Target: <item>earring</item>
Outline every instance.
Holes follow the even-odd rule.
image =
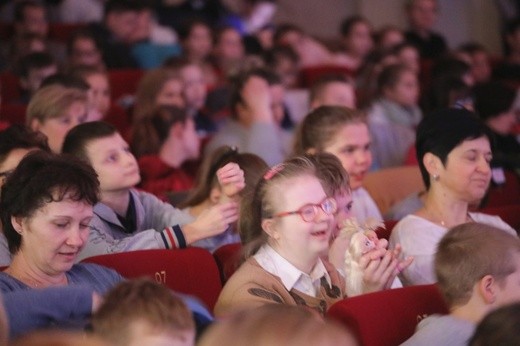
[[[438,181],[439,179],[439,175],[437,174],[433,174],[432,176],[433,180]]]

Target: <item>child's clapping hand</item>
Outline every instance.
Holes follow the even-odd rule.
[[[244,171],[240,168],[238,164],[232,162],[227,164],[221,168],[217,170],[216,174],[221,188],[221,202],[222,198],[227,199],[234,199],[238,194],[245,186],[245,182]]]

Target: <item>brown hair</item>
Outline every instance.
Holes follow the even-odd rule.
[[[31,99],[28,105],[26,113],[26,124],[30,126],[33,119],[37,119],[41,123],[45,123],[46,120],[61,117],[66,110],[75,102],[81,102],[87,105],[87,93],[75,88],[69,88],[59,85],[49,85],[38,90]]]
[[[324,152],[313,154],[307,154],[306,157],[313,161],[316,167],[317,171],[316,173],[327,195],[333,197],[337,194],[351,191],[348,173],[346,171],[339,160],[335,155]]]
[[[409,72],[414,73],[407,65],[401,64],[393,64],[383,68],[383,69],[379,75],[377,81],[377,92],[379,96],[384,95],[385,90],[394,88],[399,81],[401,77],[405,72]]]
[[[504,279],[518,269],[512,257],[520,254],[520,239],[500,229],[488,225],[476,223],[466,223],[450,229],[438,244],[435,260],[435,271],[440,289],[449,307],[466,304],[471,297],[474,285],[486,275],[492,275],[499,284],[503,283]]]
[[[312,85],[309,92],[309,101],[312,105],[314,101],[322,98],[325,91],[328,86],[333,83],[342,83],[348,86],[350,86],[354,89],[353,83],[343,75],[338,75],[335,74],[331,75],[325,75],[321,77],[315,82]]]
[[[273,201],[278,200],[289,180],[303,176],[316,176],[316,168],[314,162],[307,157],[303,156],[296,156],[282,163],[270,168],[259,181],[251,198],[244,201],[241,207],[239,221],[239,232],[241,237],[242,243],[246,245],[244,249],[244,258],[247,258],[254,254],[261,246],[267,242],[267,236],[263,229],[261,224],[263,219],[271,218],[276,212]]]
[[[245,182],[245,187],[240,193],[240,197],[250,198],[254,188],[268,167],[264,160],[255,154],[247,153],[239,153],[235,147],[223,146],[218,148],[208,155],[206,155],[199,170],[195,183],[195,187],[188,196],[187,199],[178,207],[183,208],[197,205],[205,201],[209,196],[212,188],[218,184],[216,173],[218,169],[231,162],[237,163],[244,172]]]
[[[135,104],[133,112],[133,122],[137,123],[151,114],[156,107],[156,98],[166,83],[173,79],[178,79],[181,83],[181,79],[177,72],[169,68],[159,68],[150,71],[145,74],[141,80],[138,86],[135,97]]]
[[[108,292],[100,308],[92,317],[92,326],[95,334],[116,345],[125,345],[131,342],[132,328],[136,322],[143,322],[155,331],[169,331],[176,333],[183,331],[194,331],[195,327],[192,315],[182,300],[176,296],[166,287],[148,279],[137,279],[122,282]]]
[[[144,155],[156,154],[160,151],[161,147],[168,137],[170,132],[171,127],[178,123],[185,124],[188,117],[184,109],[173,106],[157,106],[149,115],[133,125],[132,132],[132,140],[131,145],[132,151],[136,157],[140,157]]]
[[[268,304],[253,310],[246,310],[239,313],[226,320],[213,325],[202,337],[199,344],[201,346],[226,345],[230,346],[247,345],[253,346],[270,345],[281,345],[294,346],[298,345],[349,346],[354,346],[358,344],[352,335],[343,327],[330,320],[324,320],[310,310],[303,307],[278,304]]]
[[[294,140],[294,154],[301,155],[313,149],[321,153],[327,145],[335,136],[342,126],[355,123],[366,123],[365,116],[363,112],[340,106],[320,106],[308,114],[300,124],[296,132]]]

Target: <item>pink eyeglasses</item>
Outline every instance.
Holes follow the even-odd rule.
[[[282,217],[290,215],[298,214],[306,222],[311,222],[315,221],[317,217],[319,212],[319,207],[326,213],[324,214],[330,215],[334,214],[337,210],[337,204],[335,198],[326,197],[321,203],[317,204],[308,204],[303,206],[295,211],[283,212],[275,214],[273,217]]]

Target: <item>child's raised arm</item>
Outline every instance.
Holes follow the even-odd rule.
[[[240,168],[238,164],[231,162],[217,170],[216,174],[221,188],[220,202],[225,202],[231,200],[235,200],[239,193],[245,186],[245,182],[244,171]]]

